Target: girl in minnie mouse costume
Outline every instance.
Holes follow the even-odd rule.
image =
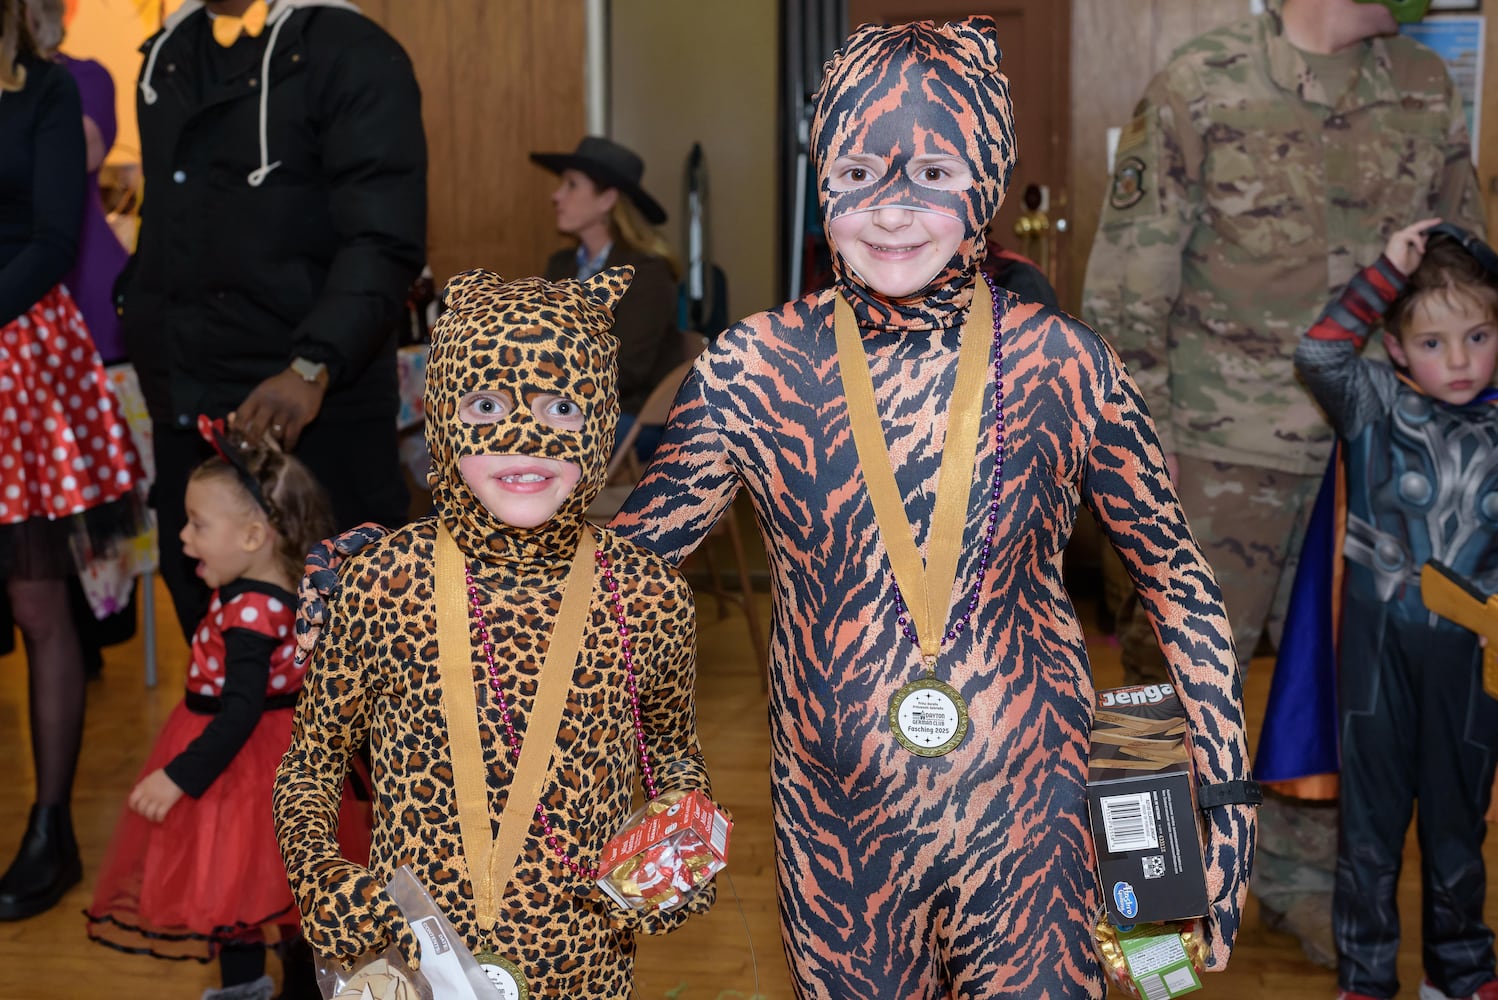
[[[291,738],[293,708],[302,685],[303,669],[294,663],[292,587],[308,548],[328,531],[331,520],[323,491],[304,465],[272,446],[255,447],[202,418],[199,427],[220,453],[194,470],[185,495],[189,522],[181,534],[186,554],[198,560],[198,574],[213,591],[209,611],[192,636],[186,695],[167,720],[129,796],[86,916],[90,938],[118,949],[168,959],[219,959],[223,988],[204,994],[217,1000],[269,1000],[274,983],[264,972],[266,944],[296,930],[297,912],[281,862],[271,817],[271,786],[275,770]]]

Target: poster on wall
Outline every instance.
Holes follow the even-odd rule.
[[[1472,144],[1472,156],[1475,163],[1478,153],[1478,124],[1481,120],[1484,31],[1485,22],[1481,16],[1444,16],[1428,17],[1420,22],[1401,26],[1401,33],[1433,49],[1446,63],[1464,103],[1468,129]]]

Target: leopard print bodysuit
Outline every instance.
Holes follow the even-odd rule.
[[[394,936],[410,951],[412,938],[380,887],[402,866],[409,866],[474,952],[494,952],[520,966],[534,997],[621,997],[630,991],[634,933],[668,931],[713,902],[710,889],[679,911],[642,919],[619,908],[553,852],[530,801],[512,812],[530,826],[522,857],[500,898],[497,922],[480,922],[458,822],[450,734],[455,725],[479,725],[493,834],[506,806],[514,764],[505,744],[502,707],[491,689],[484,652],[473,642],[469,658],[479,719],[454,721],[444,714],[438,664],[433,577],[434,545],[440,527],[451,533],[468,565],[494,641],[493,655],[518,738],[555,741],[540,805],[565,856],[586,869],[628,816],[639,774],[625,663],[602,575],[596,579],[558,733],[531,733],[528,724],[566,573],[602,479],[617,415],[611,309],[628,286],[628,269],[611,269],[586,282],[505,282],[482,270],[456,276],[445,291],[449,309],[436,328],[425,393],[436,512],[374,543],[345,564],[328,628],[310,664],[292,743],[278,774],[274,806],[282,849],[307,938],[320,953],[345,960],[372,952]],[[691,593],[675,569],[655,555],[605,530],[597,540],[620,587],[636,663],[644,737],[660,789],[708,789],[693,712],[695,617]],[[531,530],[512,528],[489,514],[457,470],[463,455],[538,454],[579,464],[581,480],[548,523]],[[334,835],[339,793],[350,755],[367,736],[372,760],[375,828],[368,871],[339,858]],[[546,427],[527,407],[542,392],[564,396],[583,408],[587,424],[576,434]],[[505,419],[474,426],[459,417],[462,397],[478,389],[506,391],[517,403]]]

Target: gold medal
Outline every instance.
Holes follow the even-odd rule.
[[[502,1000],[529,1000],[530,995],[527,981],[518,966],[514,963],[492,952],[484,952],[476,955],[476,960]]]
[[[927,561],[920,555],[894,472],[877,407],[868,360],[851,307],[841,298],[836,300],[834,328],[839,369],[847,402],[850,428],[881,540],[885,545],[895,583],[894,594],[901,632],[918,647],[927,675],[900,688],[890,700],[888,715],[891,731],[901,746],[921,757],[943,756],[962,744],[969,726],[969,707],[955,688],[933,676],[941,646],[967,631],[988,564],[1003,479],[1003,418],[1002,363],[998,343],[993,291],[985,278],[977,280],[963,331],[938,479]],[[978,567],[968,608],[943,635],[941,623],[950,614],[977,459],[987,359],[994,353],[994,467],[990,509],[983,545],[984,563]]]
[[[969,723],[968,708],[962,696],[951,686],[933,677],[928,676],[904,685],[891,698],[889,706],[889,722],[896,740],[911,753],[926,757],[941,756],[957,748],[965,738]]]

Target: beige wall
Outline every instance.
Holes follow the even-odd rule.
[[[728,276],[730,321],[780,303],[776,271],[779,208],[777,168],[778,5],[770,0],[612,0],[610,17],[611,137],[637,151],[646,161],[644,185],[671,215],[663,231],[679,255],[684,250],[684,175],[686,160],[694,141],[703,144],[710,185],[711,254]]]

